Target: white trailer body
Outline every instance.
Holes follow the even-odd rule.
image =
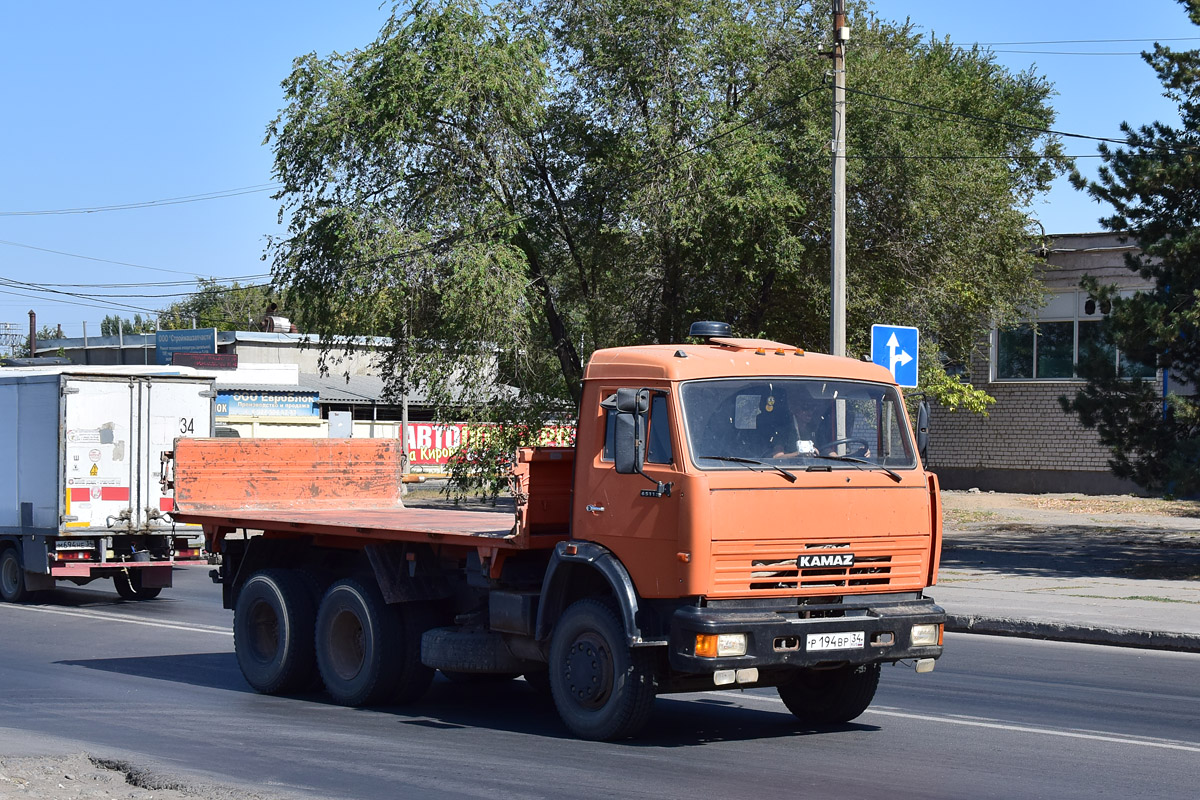
[[[180,436],[211,436],[213,432],[213,379],[193,374],[168,374],[151,369],[62,367],[57,368],[0,370],[0,597],[5,600],[21,599],[25,591],[51,588],[55,580],[65,579],[82,584],[99,577],[112,577],[123,597],[144,599],[171,585],[171,568],[176,562],[204,563],[204,553],[189,541],[200,533],[198,526],[177,523],[171,518],[172,492],[162,480],[163,456]]]

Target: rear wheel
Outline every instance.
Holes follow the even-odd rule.
[[[316,651],[318,668],[330,696],[341,705],[361,706],[414,700],[424,693],[432,679],[434,671],[420,663],[420,638],[422,633],[434,624],[434,615],[420,604],[408,604],[401,608],[387,605],[377,587],[350,578],[333,583],[322,599],[316,620]]]
[[[252,575],[241,588],[235,608],[234,627],[234,643],[236,656],[243,675],[252,688],[261,693],[272,694],[304,690],[312,686],[316,672],[314,637],[316,603],[309,583],[303,575],[289,570],[264,570]]]
[[[29,593],[26,587],[23,567],[20,556],[14,547],[6,547],[0,555],[0,597],[3,601],[12,603],[19,602],[27,598]]]
[[[140,570],[127,570],[114,574],[113,581],[117,592],[124,600],[147,600],[156,598],[162,591],[161,587],[143,587],[143,577]]]
[[[650,653],[643,649],[634,649],[627,644],[624,628],[613,604],[607,600],[588,598],[576,602],[567,609],[557,624],[552,637],[548,664],[549,681],[555,706],[562,720],[575,735],[587,740],[612,740],[630,737],[637,733],[649,719],[656,691]]]
[[[823,670],[803,670],[793,680],[778,687],[778,692],[785,705],[801,721],[816,724],[831,724],[847,722],[858,717],[868,708],[874,697],[880,677],[880,664],[849,665],[835,669]]]

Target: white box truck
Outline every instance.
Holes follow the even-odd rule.
[[[56,366],[0,369],[0,600],[17,603],[31,592],[53,588],[60,579],[81,585],[99,578],[112,578],[121,597],[135,601],[153,598],[172,583],[172,569],[175,564],[206,563],[207,557],[197,541],[201,528],[172,520],[173,493],[162,477],[164,458],[178,436],[213,436],[213,379],[186,368]]]

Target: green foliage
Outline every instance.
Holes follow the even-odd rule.
[[[1144,59],[1155,69],[1168,95],[1178,103],[1182,124],[1176,129],[1158,122],[1138,128],[1123,124],[1127,144],[1118,148],[1100,147],[1104,163],[1097,181],[1088,184],[1076,173],[1074,183],[1113,207],[1115,213],[1100,221],[1107,229],[1124,234],[1139,244],[1142,253],[1127,260],[1129,268],[1153,283],[1154,289],[1121,298],[1114,288],[1089,279],[1083,284],[1094,296],[1111,303],[1112,310],[1103,326],[1107,344],[1116,347],[1132,362],[1155,364],[1168,376],[1174,392],[1164,400],[1158,384],[1115,374],[1110,362],[1085,365],[1088,385],[1072,399],[1063,398],[1063,407],[1078,414],[1083,425],[1096,428],[1103,443],[1112,449],[1111,467],[1116,475],[1130,478],[1148,490],[1181,496],[1200,493],[1200,398],[1195,393],[1200,380],[1200,200],[1195,191],[1200,175],[1200,50],[1177,52],[1158,44]],[[1200,24],[1200,0],[1182,0],[1193,23]]]
[[[935,358],[925,358],[920,365],[919,390],[943,407],[953,412],[962,410],[987,416],[987,408],[995,403],[995,399],[982,390],[976,388],[968,382],[947,373]]]
[[[197,278],[197,290],[186,298],[158,311],[160,326],[164,329],[215,328],[219,330],[244,330],[257,328],[270,303],[270,294],[267,286],[257,285],[242,286],[236,281],[227,286],[211,279]]]
[[[432,386],[459,418],[528,422],[570,415],[587,353],[604,346],[682,341],[693,319],[726,319],[741,335],[760,335],[814,349],[828,348],[830,140],[829,61],[814,54],[830,26],[829,4],[750,0],[518,0],[512,4],[443,0],[396,12],[373,43],[347,54],[300,56],[283,86],[287,103],[268,129],[288,234],[270,243],[274,277],[302,328],[321,335],[327,367],[355,340],[377,344],[379,363],[396,394],[415,384]],[[1049,84],[1032,73],[1010,74],[985,53],[921,40],[910,27],[877,20],[864,4],[851,4],[848,194],[849,350],[866,353],[872,321],[920,326],[927,350],[964,363],[984,330],[1012,319],[1039,296],[1022,207],[1067,166],[1056,138],[1036,133],[1053,123]],[[959,407],[981,410],[987,400],[957,382],[928,373],[931,392]],[[886,100],[895,97],[949,114]]]
[[[135,314],[132,320],[123,318],[116,314],[106,316],[101,322],[101,336],[117,336],[121,334],[127,335],[136,334],[153,333],[156,329],[154,320],[150,317],[143,318],[140,314]]]

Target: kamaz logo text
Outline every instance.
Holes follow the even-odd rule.
[[[855,557],[853,553],[841,553],[838,554],[802,555],[797,558],[797,566],[802,569],[806,568],[829,567],[849,567],[853,565]]]

